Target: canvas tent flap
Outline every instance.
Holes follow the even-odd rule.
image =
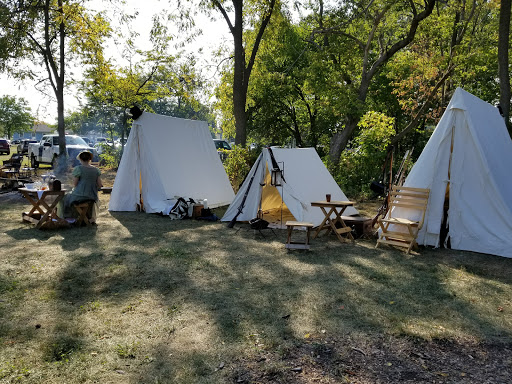
[[[140,200],[140,190],[139,186],[140,178],[140,170],[139,147],[138,143],[139,131],[141,127],[138,123],[134,123],[124,148],[124,152],[116,176],[114,185],[119,187],[113,188],[109,205],[109,211],[136,211]],[[125,170],[122,172],[119,170]]]
[[[348,200],[328,171],[325,167],[314,148],[273,148],[272,150],[276,161],[283,170],[285,180],[280,187],[276,188],[280,198],[276,199],[274,194],[267,194],[270,198],[260,203],[266,209],[271,209],[271,206],[278,205],[273,209],[280,209],[281,201],[289,210],[296,220],[312,222],[316,226],[322,222],[324,216],[320,209],[311,206],[312,201],[325,200],[325,194],[330,193],[333,200],[339,200],[344,201]],[[248,221],[256,217],[262,195],[262,190],[267,169],[272,169],[272,163],[269,151],[265,148],[260,156],[263,166],[258,167],[258,176],[247,193],[246,203],[241,214],[237,217],[237,221]],[[231,221],[237,213],[248,185],[251,176],[255,170],[256,162],[232,203],[223,217],[221,221]],[[357,214],[357,210],[350,206],[343,214],[348,215]]]
[[[441,223],[447,185],[449,185],[449,206],[448,213],[450,242],[452,248],[512,257],[512,184],[509,168],[512,163],[512,143],[503,119],[495,107],[458,88],[425,148],[405,181],[404,186],[429,188],[431,192],[424,225],[418,236],[418,244],[440,246],[439,241]],[[406,212],[402,212],[401,217],[407,217]]]
[[[213,208],[231,203],[234,196],[229,180],[216,150],[206,122],[182,119],[148,113],[144,114],[134,122],[132,130],[129,136],[113,187],[109,210],[114,211],[135,211],[141,195],[146,213],[168,212],[176,196],[198,200],[207,199],[209,207]]]
[[[230,221],[241,211],[237,218],[238,221],[247,221],[256,218],[262,191],[261,185],[262,186],[264,182],[266,165],[263,159],[263,154],[260,154],[243,183],[223,217],[222,221]],[[248,188],[250,183],[251,183],[251,188],[249,191]],[[247,192],[247,197],[244,197],[246,190]],[[252,183],[249,181],[253,178]]]

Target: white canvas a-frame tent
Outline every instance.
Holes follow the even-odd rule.
[[[503,119],[498,109],[458,87],[445,112],[420,156],[405,181],[404,186],[427,188],[431,190],[424,224],[418,235],[418,244],[440,247],[440,234],[444,211],[445,201],[447,203],[448,233],[452,249],[472,251],[508,257],[512,257],[512,174],[510,170],[512,166],[512,143]],[[408,218],[406,209],[402,208],[398,216]]]
[[[137,211],[142,199],[144,211],[148,213],[162,213],[167,214],[174,204],[176,196],[198,200],[207,199],[209,207],[213,208],[229,204],[235,196],[226,173],[217,152],[206,122],[176,118],[144,112],[133,124],[124,151],[115,180],[109,206],[109,211]]]
[[[321,160],[314,148],[271,148],[276,163],[283,172],[282,186],[271,186],[271,171],[274,167],[269,149],[265,148],[258,158],[222,219],[222,221],[231,221],[235,216],[238,221],[249,221],[257,217],[260,206],[263,213],[263,218],[275,226],[282,225],[288,220],[312,222],[315,226],[320,224],[324,218],[322,211],[316,207],[311,207],[311,202],[325,200],[327,194],[331,194],[331,199],[335,201],[344,201],[348,200]],[[353,215],[358,213],[355,208],[349,206],[343,215]],[[242,203],[246,194],[245,202],[242,208]],[[236,216],[240,209],[242,213]]]

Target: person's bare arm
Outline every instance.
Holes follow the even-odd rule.
[[[80,179],[79,177],[74,177],[74,183],[73,181],[74,187],[76,187]]]
[[[97,185],[98,189],[102,188],[103,187],[103,183],[102,182],[101,177],[98,176],[97,179]]]

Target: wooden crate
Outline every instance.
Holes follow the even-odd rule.
[[[201,216],[201,212],[204,207],[204,205],[202,204],[195,204],[193,205],[192,218],[202,217]]]

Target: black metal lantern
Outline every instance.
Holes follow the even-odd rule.
[[[278,168],[271,170],[271,185],[274,186],[282,186],[282,180],[283,178],[282,171]]]

